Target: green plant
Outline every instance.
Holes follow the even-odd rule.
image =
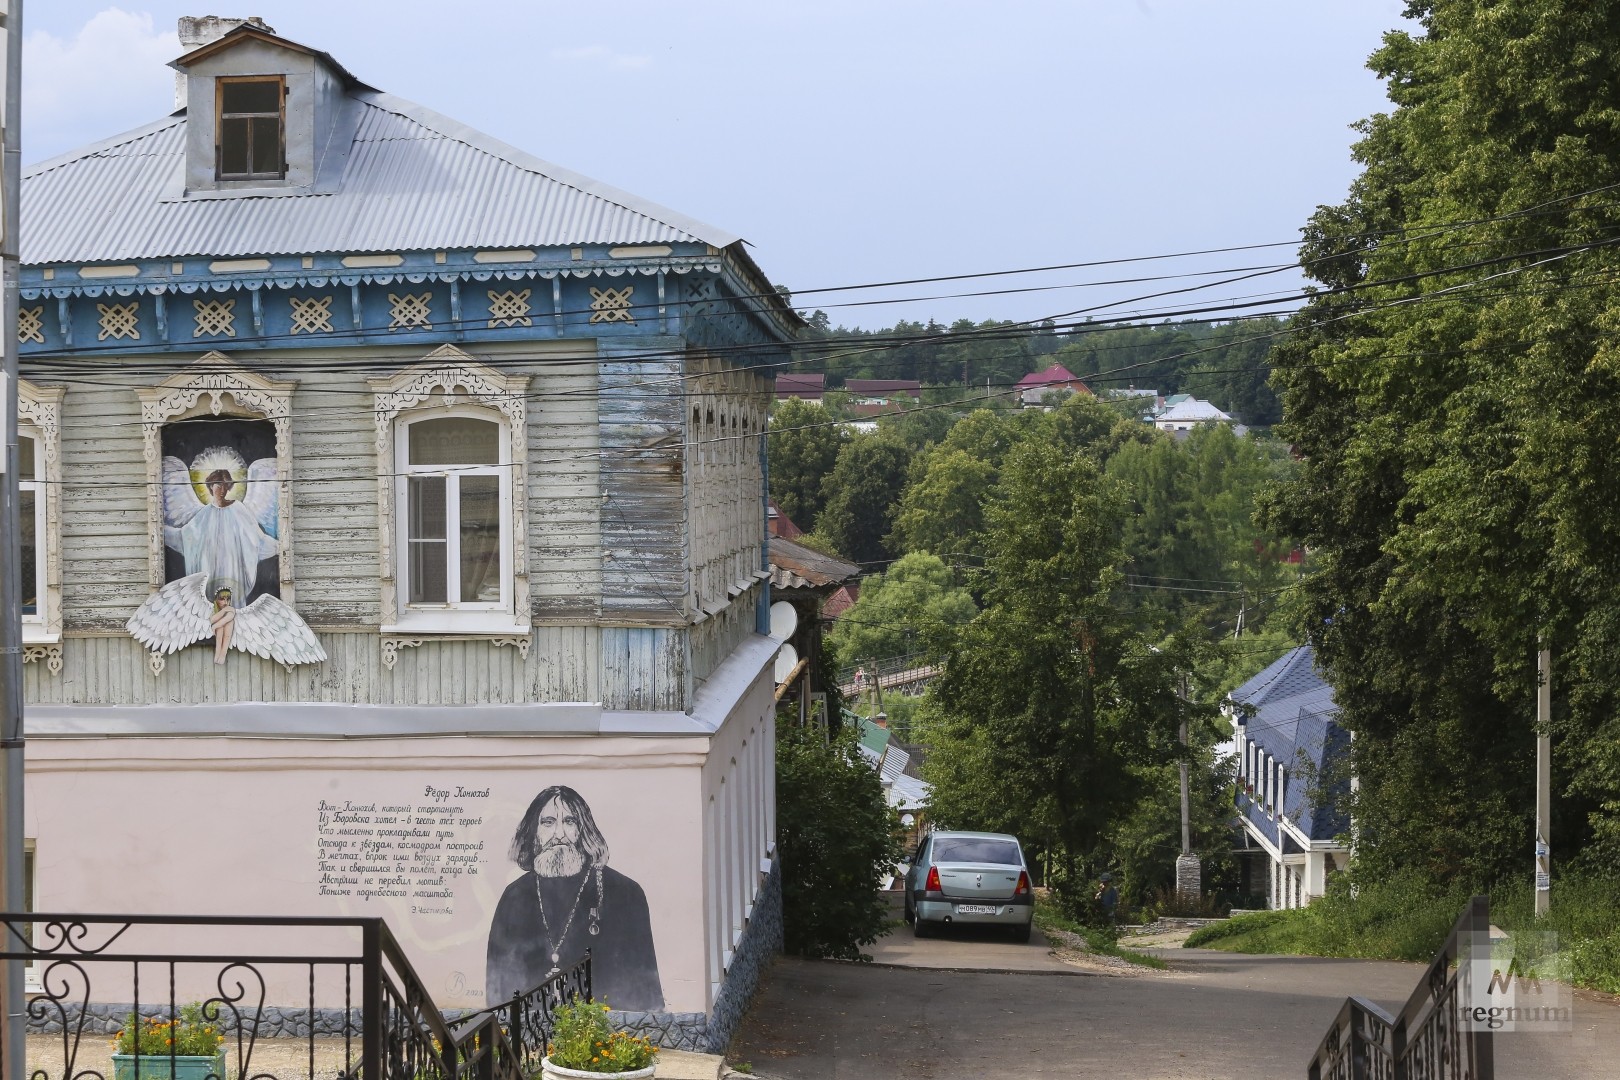
[[[552,1039],[547,1048],[547,1056],[553,1064],[564,1068],[607,1074],[615,1074],[644,1069],[652,1065],[657,1050],[648,1039],[615,1029],[608,1014],[608,1005],[575,998],[554,1010]]]
[[[162,1056],[170,1055],[214,1057],[219,1051],[225,1036],[214,1026],[217,1020],[206,1017],[200,1004],[192,1003],[180,1007],[179,1017],[165,1020],[158,1016],[139,1018],[133,1012],[128,1014],[124,1027],[113,1039],[114,1053]]]

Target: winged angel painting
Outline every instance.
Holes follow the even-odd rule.
[[[263,457],[249,463],[235,447],[215,444],[199,450],[188,464],[181,456],[166,455],[162,460],[161,498],[170,581],[142,604],[126,625],[130,633],[155,654],[166,655],[211,637],[215,643],[215,664],[223,664],[232,647],[289,665],[324,661],[327,657],[316,636],[298,614],[275,594],[280,590],[274,562],[278,555],[279,499],[276,458]],[[165,449],[178,448],[189,432],[165,433]]]

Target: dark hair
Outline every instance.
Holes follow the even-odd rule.
[[[609,849],[604,837],[596,825],[588,804],[577,792],[567,786],[553,785],[540,792],[531,803],[513,836],[508,855],[523,869],[532,869],[537,853],[535,834],[538,820],[543,808],[553,800],[560,800],[564,806],[577,820],[579,831],[579,846],[585,856],[588,865],[606,865],[609,855]]]
[[[224,483],[229,487],[235,485],[236,481],[229,470],[221,468],[210,472],[204,482],[205,488],[210,487],[217,483]]]

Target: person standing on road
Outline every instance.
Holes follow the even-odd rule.
[[[1101,908],[1107,920],[1109,926],[1115,925],[1115,918],[1118,899],[1118,891],[1112,882],[1110,873],[1105,872],[1100,875],[1099,886],[1094,896],[1094,900]]]

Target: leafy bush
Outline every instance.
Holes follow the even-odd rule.
[[[777,799],[784,914],[784,948],[790,954],[853,960],[868,959],[859,952],[886,931],[890,922],[888,908],[879,892],[902,855],[895,820],[885,802],[878,771],[860,754],[852,732],[843,732],[828,739],[821,728],[802,728],[790,720],[777,720]]]
[[[554,1065],[569,1069],[608,1074],[615,1074],[644,1069],[651,1065],[658,1050],[645,1038],[615,1029],[608,1015],[608,1005],[601,1003],[587,1002],[576,997],[553,1012],[553,1036],[547,1048],[547,1056]]]

